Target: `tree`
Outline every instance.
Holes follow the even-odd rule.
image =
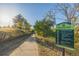
[[[14,25],[16,29],[17,27],[17,30],[19,30],[23,32],[28,32],[29,31],[31,26],[30,25],[24,17],[20,14],[16,16],[13,18]]]
[[[48,23],[52,26],[51,27],[55,28],[54,27],[56,24],[55,13],[52,9],[52,12],[51,10],[47,12],[47,14],[44,19],[46,21],[51,21]]]
[[[75,24],[76,20],[78,20],[79,14],[79,4],[57,4],[57,9],[59,12],[60,13],[64,16],[61,18],[65,20],[73,25]]]
[[[54,33],[52,29],[51,30],[52,25],[54,28],[54,24],[55,24],[53,20],[52,22],[53,19],[50,13],[48,14],[47,14],[43,20],[37,21],[36,22],[34,28],[35,32],[39,35],[46,37],[52,36]]]

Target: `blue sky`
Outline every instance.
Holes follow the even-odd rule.
[[[21,11],[21,14],[23,14],[29,22],[30,22],[33,26],[36,21],[37,20],[42,20],[45,16],[48,11],[53,8],[55,8],[54,4],[19,4],[19,7]]]
[[[40,4],[40,3],[39,4],[37,3],[37,4],[28,4],[27,2],[26,4],[23,3],[23,4],[0,4],[0,9],[4,10],[4,8],[8,15],[10,13],[12,15],[12,13],[15,13],[16,16],[18,14],[21,13],[27,20],[31,25],[34,25],[35,22],[36,22],[36,20],[42,20],[43,19],[48,11],[52,9],[56,9],[56,6],[55,6],[56,4],[46,4],[45,2],[44,4]],[[63,20],[60,20],[58,19],[56,20],[56,23],[59,23],[62,22]],[[57,15],[58,17],[61,16],[60,14],[59,15]],[[14,12],[17,11],[17,13]],[[14,10],[14,11],[11,11]],[[6,14],[4,13],[4,14]],[[7,10],[7,11],[6,10]],[[8,10],[9,10],[9,11]],[[2,12],[2,11],[1,11]],[[3,11],[4,12],[4,11]],[[8,12],[7,11],[8,11]],[[13,17],[13,16],[12,16]],[[7,20],[7,19],[6,19]]]

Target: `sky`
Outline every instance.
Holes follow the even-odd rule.
[[[13,17],[19,14],[22,14],[31,25],[34,25],[37,19],[38,20],[42,20],[46,15],[49,10],[56,9],[56,5],[55,7],[56,4],[51,4],[43,3],[45,4],[38,3],[40,4],[36,3],[38,4],[30,4],[26,3],[25,5],[25,3],[19,4],[21,3],[17,4],[18,3],[12,4],[7,4],[9,3],[5,4],[0,4],[0,25],[4,26],[7,25],[5,26],[9,25],[13,25],[12,20]],[[56,20],[57,23],[59,23],[63,21],[64,20]],[[58,16],[63,16],[59,14]]]

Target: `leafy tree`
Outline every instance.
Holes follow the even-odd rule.
[[[16,27],[18,31],[19,30],[23,32],[28,32],[29,31],[31,26],[30,25],[24,17],[20,14],[16,16],[13,18],[15,29]]]
[[[53,29],[51,29],[52,26],[53,28],[55,23],[52,21],[53,19],[54,18],[50,17],[52,15],[48,14],[50,15],[47,14],[45,18],[43,20],[37,21],[36,22],[34,27],[35,31],[37,34],[45,37],[52,36],[54,34]]]

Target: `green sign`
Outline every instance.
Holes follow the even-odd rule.
[[[63,23],[65,24],[60,23],[62,24],[58,25],[56,32],[56,44],[63,48],[67,48],[65,47],[70,48],[74,48],[74,29],[72,28],[71,30],[71,27],[64,26],[66,25],[70,26],[70,24],[67,24]],[[61,26],[60,27],[60,25],[61,25]]]
[[[58,30],[57,33],[57,42],[55,42],[59,45],[62,45],[67,47],[74,48],[74,30]]]

